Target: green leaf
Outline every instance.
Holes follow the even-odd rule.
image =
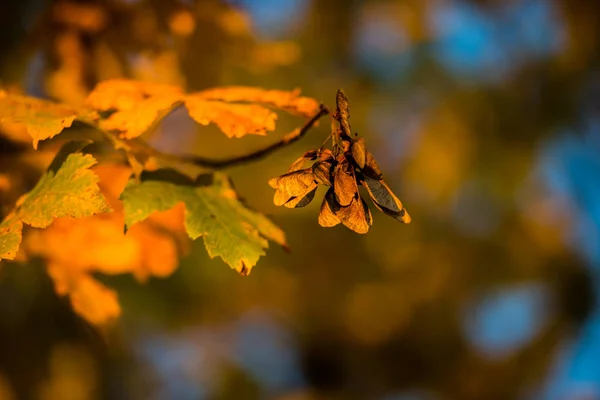
[[[0,91],[0,124],[11,124],[18,127],[24,128],[32,139],[34,149],[37,149],[39,141],[51,138],[59,134],[66,128],[70,127],[75,119],[85,120],[93,116],[93,112],[89,111],[79,110],[67,105],[25,96],[15,95]]]
[[[208,184],[179,177],[176,183],[169,182],[175,178],[166,177],[160,180],[146,180],[138,184],[131,181],[122,194],[126,226],[130,226],[147,218],[155,211],[166,211],[180,202],[184,202],[186,209],[185,226],[189,236],[193,239],[203,236],[206,248],[211,258],[219,256],[234,269],[243,275],[247,275],[268,246],[268,239],[286,247],[285,235],[282,230],[261,214],[248,209],[237,197],[226,177],[220,174],[214,174],[213,181]]]
[[[0,260],[5,259],[13,260],[17,253],[22,237],[22,223],[13,213],[6,219],[0,223]]]
[[[98,178],[89,168],[97,163],[93,156],[74,153],[69,155],[56,173],[49,171],[42,177],[34,189],[28,193],[19,209],[19,214],[24,222],[34,227],[45,228],[56,218],[65,217],[72,217],[79,218],[110,211],[109,207],[99,189],[97,184]]]
[[[84,143],[70,143],[60,151],[46,173],[32,190],[22,197],[16,210],[7,217],[0,225],[0,259],[14,259],[21,240],[22,222],[41,229],[49,226],[55,218],[66,217],[72,217],[79,218],[110,211],[110,209],[97,184],[98,178],[89,168],[97,162],[90,154],[68,153],[72,151],[78,151]],[[56,161],[64,159],[61,165]]]

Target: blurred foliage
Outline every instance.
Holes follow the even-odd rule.
[[[129,275],[92,277],[118,290],[124,315],[112,330],[100,333],[76,316],[68,303],[55,295],[53,284],[39,260],[21,265],[6,262],[0,268],[0,398],[67,399],[127,398],[238,399],[514,399],[600,399],[598,307],[595,296],[600,268],[600,196],[598,192],[600,23],[600,2],[578,0],[438,0],[317,1],[181,0],[34,0],[0,3],[0,78],[3,91],[59,100],[78,108],[98,82],[108,79],[135,78],[197,91],[216,86],[243,85],[289,90],[300,86],[306,95],[332,105],[336,89],[343,87],[352,103],[352,126],[366,141],[385,174],[385,179],[410,210],[413,221],[408,227],[380,217],[364,237],[343,228],[321,229],[315,221],[319,203],[293,212],[272,204],[273,193],[266,182],[309,149],[319,147],[330,130],[324,123],[300,141],[259,162],[229,169],[238,192],[285,230],[292,255],[274,248],[249,278],[242,278],[210,259],[197,243],[187,249],[179,267],[166,279],[150,278],[141,286]],[[244,154],[275,140],[278,133],[230,140],[211,126],[198,128],[185,113],[174,113],[159,126],[152,143],[166,151],[225,156]],[[42,148],[35,154],[17,138],[0,136],[0,211],[6,216],[21,193],[32,189],[54,155]],[[148,268],[163,271],[175,268],[148,254],[130,253]],[[110,221],[98,222],[98,228],[82,230],[92,242],[110,230]],[[581,363],[566,387],[556,387],[562,368],[569,379],[570,360]],[[44,247],[58,257],[70,257],[60,242]],[[287,132],[298,126],[293,119],[280,118],[278,132]],[[120,180],[117,167],[105,171],[106,180]],[[139,240],[160,240],[150,232]]]

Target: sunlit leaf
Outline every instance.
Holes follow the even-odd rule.
[[[34,227],[45,228],[56,218],[69,216],[70,217],[79,218],[99,213],[111,211],[99,189],[97,183],[99,178],[88,168],[96,164],[96,160],[89,154],[85,155],[77,153],[69,154],[64,162],[56,172],[48,171],[40,180],[33,190],[28,193],[19,208],[19,214],[23,222]]]
[[[261,103],[274,106],[307,117],[314,115],[319,110],[319,103],[314,99],[307,97],[302,97],[299,90],[291,91],[269,90],[253,87],[233,86],[231,87],[224,87],[206,90],[198,93],[198,95],[206,99],[213,100],[218,100],[228,102],[242,102]]]
[[[49,276],[53,279],[56,291],[59,295],[68,296],[74,311],[93,324],[97,325],[101,325],[111,321],[119,317],[121,311],[116,292],[108,288],[87,274],[74,272],[67,266],[54,264],[50,264],[48,267]]]
[[[0,223],[0,259],[6,259],[13,260],[15,257],[22,239],[22,223],[20,219],[14,215],[10,215],[5,220]]]
[[[54,219],[62,217],[72,217],[79,218],[110,211],[110,208],[97,186],[98,178],[89,168],[97,162],[92,156],[68,152],[78,147],[66,145],[58,154],[46,173],[32,190],[21,198],[15,212],[5,219],[0,226],[0,258],[14,259],[21,237],[22,222],[34,227],[45,228],[51,224]]]
[[[32,139],[34,149],[37,149],[39,141],[51,138],[59,134],[66,128],[70,127],[74,121],[79,117],[83,119],[90,118],[93,114],[89,111],[79,110],[66,105],[25,96],[15,95],[0,91],[0,126],[4,125],[8,125],[13,128],[24,128]]]
[[[255,104],[233,104],[220,101],[207,100],[198,95],[191,95],[186,97],[185,104],[191,117],[201,125],[216,124],[223,133],[232,138],[239,138],[248,134],[261,135],[266,135],[266,133],[275,129],[277,114],[266,108]]]
[[[207,186],[186,182],[183,177],[179,184],[162,181],[146,180],[139,184],[131,182],[122,194],[125,216],[125,222],[128,227],[147,218],[152,212],[168,210],[180,202],[184,203],[186,208],[185,225],[189,236],[193,239],[203,236],[208,253],[212,258],[219,256],[228,264],[243,275],[248,274],[268,246],[268,239],[286,247],[285,234],[264,216],[247,208],[240,202],[226,179],[222,175],[214,174],[215,181]]]
[[[100,128],[107,130],[120,132],[121,136],[128,139],[134,138],[146,132],[157,119],[162,111],[167,110],[182,100],[184,94],[182,90],[175,86],[129,80],[115,79],[101,82],[88,97],[86,101],[87,105],[98,110],[114,111],[108,118],[100,121]]]

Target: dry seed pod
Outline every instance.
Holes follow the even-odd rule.
[[[323,199],[321,206],[320,212],[318,218],[318,222],[320,226],[325,227],[332,227],[337,225],[342,222],[339,217],[334,213],[340,208],[339,204],[336,204],[333,188],[330,188],[327,192]]]
[[[364,200],[359,196],[352,201],[348,206],[340,208],[336,214],[344,225],[350,229],[360,234],[364,234],[367,233],[372,223],[372,216],[368,207]]]
[[[348,101],[344,93],[341,89],[337,91],[336,100],[337,109],[336,118],[340,124],[340,128],[343,134],[349,137],[351,136],[351,129],[349,121],[350,116],[349,112]]]
[[[382,174],[380,169],[376,161],[371,153],[365,150],[365,164],[362,170],[365,176],[368,176],[373,179],[380,180],[382,179]]]
[[[337,202],[342,206],[348,206],[358,194],[358,187],[352,166],[345,159],[335,166],[333,174],[333,184]]]
[[[316,181],[320,184],[331,186],[332,184],[331,175],[331,171],[332,163],[329,161],[317,161],[312,167],[313,173]]]
[[[361,234],[367,233],[373,222],[372,214],[364,199],[358,194],[358,184],[365,186],[375,206],[384,213],[404,223],[410,223],[411,219],[400,201],[382,179],[382,173],[372,154],[366,150],[364,139],[352,139],[350,126],[348,101],[341,89],[336,96],[337,110],[333,117],[339,123],[339,128],[332,124],[333,150],[328,149],[310,150],[290,166],[288,173],[270,180],[269,184],[276,190],[273,203],[290,208],[306,207],[314,198],[319,184],[330,186],[322,202],[317,223],[324,227],[332,227],[341,223],[350,229]],[[311,167],[304,168],[307,161],[315,161]]]
[[[317,187],[316,183],[314,189],[310,191],[305,195],[302,197],[294,197],[287,201],[284,205],[285,207],[290,208],[299,208],[304,207],[311,203],[315,196],[317,188]]]
[[[395,196],[391,190],[383,180],[376,180],[364,175],[364,180],[361,182],[366,188],[372,200],[376,207],[386,214],[402,222],[407,224],[411,222],[411,218],[404,208],[400,200]]]
[[[359,168],[363,169],[365,166],[366,159],[364,139],[360,138],[352,143],[351,150],[352,156]]]
[[[316,182],[311,168],[290,172],[273,179],[269,180],[269,185],[277,190],[274,197],[274,204],[278,206],[283,205],[292,198],[297,197],[301,198],[317,187],[318,183]]]

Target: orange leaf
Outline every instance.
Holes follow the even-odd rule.
[[[49,276],[53,279],[57,294],[69,296],[74,311],[93,324],[98,325],[102,325],[120,316],[121,310],[116,292],[108,288],[87,274],[72,270],[62,265],[55,263],[49,263],[48,268]]]
[[[100,82],[86,100],[87,105],[96,109],[106,111],[117,110],[106,119],[100,122],[100,128],[107,130],[120,131],[122,136],[128,139],[134,138],[144,133],[158,117],[160,112],[169,108],[183,99],[184,94],[182,90],[176,86],[146,82],[142,82],[130,80],[115,79]]]
[[[267,90],[255,87],[233,86],[228,87],[216,88],[199,92],[198,95],[209,100],[219,100],[227,102],[246,102],[261,103],[271,105],[307,117],[314,115],[319,109],[319,103],[314,99],[307,97],[299,96],[300,90],[289,91],[275,90]]]
[[[187,97],[185,103],[191,117],[200,124],[207,125],[210,123],[214,123],[230,138],[234,137],[239,138],[247,134],[265,135],[267,131],[273,131],[275,128],[275,122],[277,118],[277,114],[268,109],[258,105],[252,104],[231,104],[219,101],[215,101],[207,100],[196,94]]]
[[[57,135],[66,128],[70,127],[75,119],[81,116],[91,116],[89,112],[76,109],[66,105],[30,97],[10,94],[0,90],[0,127],[5,128],[11,132],[24,130],[28,133],[32,140],[34,149],[37,149],[39,141],[51,138]]]

